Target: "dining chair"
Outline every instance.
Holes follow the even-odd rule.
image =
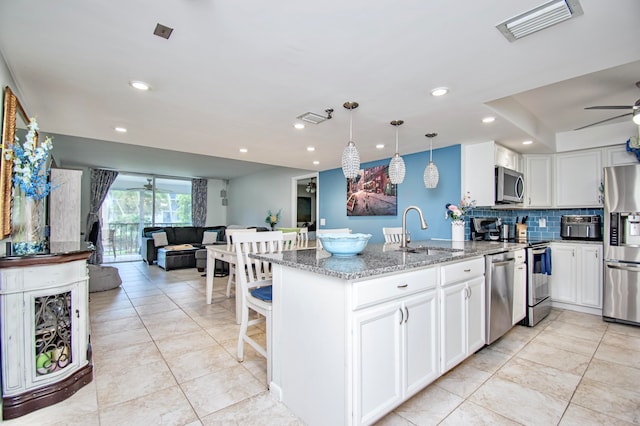
[[[383,227],[382,229],[384,237],[386,243],[400,243],[403,237],[402,234],[402,227]]]
[[[297,235],[297,246],[300,247],[308,247],[309,236],[308,235],[308,227],[303,227],[302,229],[301,227]]]
[[[334,229],[317,229],[316,231],[316,235],[325,234],[348,234],[352,233],[352,230],[348,228],[336,228]],[[320,239],[316,238],[316,247],[322,249],[322,245]]]
[[[244,360],[244,343],[246,342],[267,359],[267,384],[271,383],[272,319],[272,295],[271,262],[259,260],[250,257],[250,254],[261,253],[277,253],[282,252],[283,244],[283,234],[280,230],[253,234],[245,233],[236,234],[234,238],[234,244],[237,257],[237,290],[242,295],[241,314],[241,323],[238,340],[237,353],[237,358],[240,363]],[[249,327],[263,322],[266,323],[265,331],[266,335],[265,346],[262,346],[247,333]],[[258,313],[257,319],[252,314],[250,320],[250,311]]]
[[[238,228],[240,229],[229,229],[225,230],[225,235],[227,243],[227,250],[232,252],[233,248],[233,234],[244,233],[254,233],[257,231],[256,228],[252,228],[246,229]],[[236,266],[230,263],[229,268],[229,273],[226,292],[226,297],[229,298],[230,294],[231,287],[236,284]]]
[[[295,232],[285,232],[287,233],[283,233],[283,250],[295,250],[297,245],[297,233]]]

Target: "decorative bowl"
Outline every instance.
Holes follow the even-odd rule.
[[[320,241],[324,250],[337,257],[347,257],[356,255],[364,249],[372,235],[356,233],[357,234],[318,234],[317,237]]]

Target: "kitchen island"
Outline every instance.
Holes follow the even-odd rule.
[[[484,255],[525,247],[519,243],[429,240],[412,243],[410,251],[400,251],[398,244],[371,244],[359,255],[346,258],[335,257],[322,250],[302,250],[255,256],[273,262],[273,334],[271,391],[308,425],[371,424],[384,416],[484,345],[485,325]]]

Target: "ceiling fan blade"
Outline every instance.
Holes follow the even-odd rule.
[[[587,110],[594,109],[610,110],[608,109],[633,109],[633,106],[623,106],[617,105],[619,106],[593,106],[584,108]]]
[[[628,113],[620,115],[603,120],[589,124],[585,126],[580,127],[573,130],[579,130],[590,127],[596,125],[604,123],[615,119],[627,116],[633,115],[632,111],[631,113]]]

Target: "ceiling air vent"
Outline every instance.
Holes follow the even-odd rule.
[[[577,16],[583,15],[583,10],[578,0],[553,0],[531,10],[504,21],[495,27],[511,42],[556,24],[567,20]]]
[[[171,36],[173,30],[174,29],[163,25],[159,23],[157,23],[157,24],[154,31],[154,35],[167,39]]]
[[[322,116],[322,115],[311,112],[307,112],[303,114],[296,117],[299,120],[314,124],[319,124],[322,122],[332,118],[333,109],[329,108],[325,110],[326,116]]]

